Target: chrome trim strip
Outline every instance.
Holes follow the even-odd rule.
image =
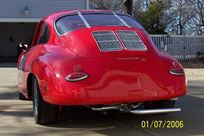
[[[86,26],[87,28],[91,28],[91,27],[84,17],[81,13],[82,12],[77,12],[80,17]]]
[[[116,60],[132,60],[143,61],[147,61],[147,58],[135,57],[131,57],[127,58],[116,58]]]
[[[63,36],[60,34],[59,33],[57,30],[56,21],[58,20],[56,19],[53,24],[55,33],[58,35],[56,36]]]
[[[140,115],[156,114],[168,113],[175,112],[180,112],[181,110],[181,108],[169,108],[165,109],[157,109],[143,110],[130,110],[130,113]]]
[[[66,34],[61,34],[63,35],[59,34],[59,33],[56,26],[56,22],[54,22],[54,29],[55,33],[59,36],[62,36]]]
[[[130,28],[131,28],[127,23],[114,12],[113,11],[113,15],[117,18],[126,26]]]

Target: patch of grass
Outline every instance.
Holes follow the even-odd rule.
[[[197,57],[200,61],[204,62],[204,52],[197,52]]]
[[[197,58],[199,59],[184,60],[180,60],[180,62],[183,66],[185,68],[204,68],[204,57],[203,59]]]

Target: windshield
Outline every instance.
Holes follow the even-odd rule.
[[[88,24],[90,27],[99,26],[126,26],[126,24],[131,27],[142,29],[144,28],[133,18],[126,15],[119,15],[117,16],[111,13],[85,13],[83,14],[82,15],[83,18],[82,18],[77,14],[64,16],[60,18],[55,22],[57,34],[62,35],[73,30],[85,27],[87,27],[86,25]],[[84,22],[87,22],[87,24],[86,23]],[[122,20],[124,21],[121,21]]]

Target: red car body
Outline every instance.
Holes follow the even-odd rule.
[[[62,34],[57,30],[56,21],[64,17],[71,15],[83,17],[82,20],[84,19],[83,15],[88,14],[110,14],[113,16],[118,17],[118,15],[110,11],[70,11],[53,14],[40,21],[37,27],[31,47],[24,50],[20,56],[17,63],[18,73],[18,89],[25,98],[32,99],[32,77],[36,78],[39,85],[39,89],[43,100],[48,103],[55,105],[73,106],[74,105],[102,105],[143,102],[161,100],[167,100],[185,95],[186,91],[186,79],[182,67],[179,62],[169,55],[158,50],[153,43],[144,29],[128,26],[125,20],[120,20],[125,25],[117,26],[106,25],[102,26],[91,26],[87,24],[84,26]],[[129,44],[127,39],[125,40],[121,36],[125,36],[126,33],[134,37],[138,37],[139,41],[135,42],[135,46],[138,42],[144,45],[143,50],[131,49],[127,49],[125,43]],[[116,44],[114,48],[120,45],[116,50],[102,50],[99,44],[104,45],[103,42],[112,43]],[[97,35],[101,36],[105,35],[107,36],[111,35],[111,40],[107,38],[110,41],[97,41]],[[46,43],[40,42],[41,39],[45,30],[45,25],[48,33]]]

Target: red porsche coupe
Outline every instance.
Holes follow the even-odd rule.
[[[23,44],[18,45],[23,50],[17,62],[18,74],[18,81],[19,99],[32,99],[33,103],[33,112],[36,123],[41,124],[51,123],[57,119],[59,109],[66,106],[85,106],[97,111],[117,110],[137,114],[149,114],[175,112],[180,111],[180,108],[174,108],[175,101],[181,96],[185,95],[186,91],[186,79],[183,68],[179,62],[169,55],[158,50],[153,43],[147,33],[137,20],[131,16],[121,14],[117,14],[111,11],[91,10],[77,10],[75,11],[66,11],[53,14],[43,19],[39,22],[31,45]]]

